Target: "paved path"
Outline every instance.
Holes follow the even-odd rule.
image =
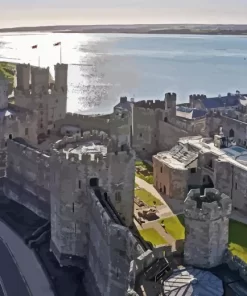
[[[14,258],[13,258],[11,253],[9,252],[8,247],[4,244],[2,240],[0,240],[0,277],[1,279],[0,284],[3,296],[5,294],[9,296],[15,296],[19,295],[24,296],[32,296],[29,292],[29,288],[26,284],[25,279],[24,280],[17,265]],[[1,291],[0,294],[1,296]]]
[[[142,224],[142,228],[145,229],[153,228],[154,229],[158,232],[160,236],[164,238],[167,242],[168,244],[173,245],[173,244],[175,241],[174,239],[170,234],[166,233],[166,232],[160,224],[156,221],[151,221],[153,222],[149,222]]]
[[[49,282],[45,275],[45,274],[36,257],[32,250],[27,247],[18,235],[13,232],[7,225],[0,221],[0,236],[4,242],[9,248],[14,257],[14,259],[20,270],[19,276],[20,274],[24,277],[31,292],[32,296],[54,296],[54,294],[50,287]],[[9,286],[8,280],[12,280],[12,284],[14,287],[16,283],[14,279],[18,277],[15,272],[13,265],[10,269],[6,268],[7,279],[2,276],[4,284],[7,280],[7,284],[6,291]],[[0,245],[0,271],[1,273],[2,259],[1,255],[4,251],[3,246]],[[22,294],[20,290],[18,293],[12,294],[7,294],[10,296],[25,296],[30,294]],[[8,259],[6,254],[3,255],[7,257],[3,259]],[[11,279],[8,277],[12,276]]]
[[[136,176],[135,179],[135,183],[140,187],[144,189],[150,193],[155,197],[161,201],[165,207],[162,209],[162,213],[159,214],[163,216],[162,217],[170,216],[180,214],[183,212],[183,201],[169,198],[161,195],[154,187],[153,185],[148,183],[144,180]]]

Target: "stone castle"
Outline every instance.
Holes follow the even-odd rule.
[[[61,64],[55,65],[55,81],[50,77],[49,68],[43,69],[20,63],[17,67],[17,86],[14,92],[15,104],[9,104],[5,81],[0,79],[1,147],[0,151],[1,189],[7,197],[20,203],[38,215],[51,221],[51,234],[50,249],[62,266],[74,265],[87,268],[86,276],[90,295],[118,296],[127,295],[127,291],[134,294],[137,279],[153,264],[157,267],[153,272],[157,275],[162,274],[165,265],[164,250],[153,250],[130,230],[133,223],[135,175],[135,163],[136,155],[147,158],[160,151],[171,149],[181,137],[214,134],[223,122],[221,113],[216,113],[218,122],[214,123],[215,111],[223,112],[216,108],[209,114],[203,108],[204,96],[190,96],[190,105],[177,106],[176,102],[177,98],[175,93],[166,93],[163,101],[130,101],[125,97],[121,97],[112,114],[97,116],[89,116],[66,113],[67,97],[67,65]],[[184,198],[188,193],[185,180],[183,191],[174,186],[174,193]],[[198,103],[203,111],[198,112],[193,106]],[[167,187],[164,183],[160,189],[167,191]],[[174,177],[181,176],[174,173]],[[159,187],[159,180],[155,186]],[[193,223],[192,219],[188,224]]]

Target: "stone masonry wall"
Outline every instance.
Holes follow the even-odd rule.
[[[49,188],[50,184],[49,163],[49,157],[31,148],[21,144],[13,140],[9,140],[7,148],[7,167],[6,172],[7,180],[4,189],[6,196],[22,204],[40,216],[47,218],[49,218],[50,210],[50,197]]]
[[[125,296],[128,287],[130,263],[132,258],[137,258],[142,252],[142,251],[128,229],[122,226],[115,224],[109,217],[92,190],[90,191],[89,206],[89,215],[90,219],[89,228],[88,257],[89,265],[102,296]]]
[[[219,191],[224,193],[231,197],[232,201],[233,207],[238,210],[245,214],[247,213],[247,192],[246,188],[245,181],[247,177],[247,171],[245,166],[240,164],[236,165],[230,163],[219,159],[215,161],[215,186]]]
[[[232,207],[231,200],[228,196],[221,194],[215,189],[206,189],[204,196],[200,196],[200,190],[191,190],[186,199],[184,204],[185,226],[184,260],[188,264],[203,268],[210,268],[219,265],[223,262],[225,253],[228,246],[228,239],[229,217],[230,216]]]
[[[163,121],[159,121],[159,134],[158,143],[159,149],[160,151],[165,150],[169,150],[176,145],[179,139],[179,138],[188,136],[189,135],[188,132],[185,131],[180,128],[178,128],[174,126],[169,123]]]

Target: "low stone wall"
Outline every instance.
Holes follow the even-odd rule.
[[[241,278],[246,282],[247,282],[247,263],[243,261],[243,260],[238,257],[234,255],[228,250],[226,253],[226,255],[225,260],[231,270],[238,271]]]

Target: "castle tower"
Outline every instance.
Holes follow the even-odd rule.
[[[5,79],[1,79],[0,77],[0,110],[2,109],[6,109],[8,106],[8,81]]]
[[[135,156],[134,152],[124,151],[117,151],[117,146],[113,144],[106,134],[102,132],[84,132],[82,137],[75,136],[70,138],[66,137],[55,144],[52,155],[50,159],[50,174],[51,178],[50,182],[51,202],[51,248],[60,262],[61,254],[74,255],[81,257],[87,256],[88,248],[87,232],[90,219],[88,212],[88,205],[91,199],[90,192],[96,188],[101,195],[101,198],[107,199],[111,203],[128,227],[133,223],[134,200],[134,174]]]
[[[198,107],[196,105],[196,103],[202,99],[205,99],[206,97],[206,95],[200,94],[202,95],[198,94],[193,94],[189,96],[189,100],[190,108],[194,108]]]
[[[188,194],[184,204],[185,228],[185,233],[184,256],[185,263],[191,265],[202,268],[210,268],[221,264],[226,250],[228,246],[228,237],[229,219],[232,209],[232,203],[230,198],[224,194],[220,194],[219,191],[213,188],[214,189],[205,189],[204,195],[200,197],[200,190],[191,190]]]
[[[30,64],[18,64],[16,65],[17,75],[17,88],[18,90],[27,91],[29,90],[30,78]]]
[[[50,76],[49,67],[48,68],[32,67],[31,70],[32,91],[33,96],[34,95],[36,94],[47,93],[49,88],[49,80]]]
[[[60,92],[67,93],[67,85],[68,69],[68,65],[66,64],[57,64],[54,66],[55,78],[55,87],[56,91]]]
[[[165,96],[165,107],[166,111],[168,109],[176,109],[176,103],[177,97],[176,93],[166,93]]]

